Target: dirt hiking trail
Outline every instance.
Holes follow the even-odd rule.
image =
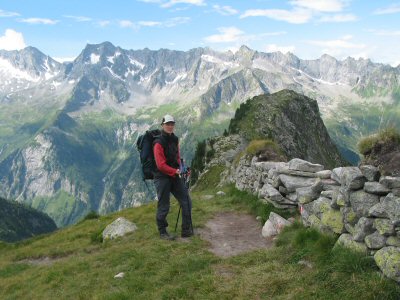
[[[270,248],[273,244],[272,239],[264,238],[261,234],[262,227],[261,226],[254,216],[248,214],[236,212],[222,212],[217,214],[205,224],[205,227],[199,229],[198,232],[201,238],[209,242],[210,244],[209,250],[216,255],[220,257],[228,257],[243,253],[262,248]]]

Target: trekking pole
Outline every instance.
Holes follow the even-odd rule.
[[[188,177],[187,173],[184,173],[182,178],[180,179],[183,180],[184,187],[187,189],[187,194],[189,190],[189,175]],[[178,217],[177,218],[175,226],[175,232],[177,231],[177,227],[179,219],[181,209],[181,205],[179,205]],[[193,228],[192,219],[190,215],[190,229],[193,234]],[[189,210],[191,211],[191,207],[189,201],[187,201],[189,206]],[[189,195],[188,193],[188,197],[189,197]]]
[[[192,208],[191,201],[189,201],[190,198],[189,194],[190,182],[190,169],[189,167],[185,167],[183,181],[185,187],[187,191],[187,197],[189,198],[187,202],[189,206],[190,216],[190,229],[193,235],[193,233],[194,233],[192,220],[191,216],[191,212]]]
[[[179,177],[182,181],[183,165],[183,159],[180,159],[179,169],[180,171]],[[181,205],[179,202],[179,209],[177,218],[175,226],[175,234],[177,231],[177,227],[179,219],[181,209]]]
[[[177,218],[175,228],[175,234],[177,231],[177,227],[179,219],[181,208],[180,204],[179,206],[179,209]]]
[[[188,184],[187,186],[188,181],[187,178],[188,180],[187,172],[188,170],[189,169],[184,166],[184,162],[182,158],[180,160],[179,168],[180,172],[179,177],[182,182],[184,187],[188,190]],[[175,232],[177,231],[177,227],[179,219],[181,209],[182,209],[180,202],[179,205],[179,209],[177,218],[175,226]],[[192,221],[190,219],[190,223],[191,229],[193,231]],[[189,209],[191,209],[190,206]],[[187,192],[188,194],[188,191]]]

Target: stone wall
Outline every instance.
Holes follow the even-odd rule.
[[[336,243],[373,256],[378,266],[386,276],[400,282],[400,177],[381,176],[379,170],[375,167],[367,165],[356,167],[341,167],[326,171],[322,165],[312,163],[299,159],[293,159],[288,162],[259,162],[255,156],[251,161],[244,156],[236,166],[231,169],[229,181],[234,182],[238,189],[248,191],[259,196],[259,198],[280,208],[300,209],[302,224],[314,227],[323,232],[335,233],[340,235]]]

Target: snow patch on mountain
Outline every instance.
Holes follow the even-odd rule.
[[[55,67],[52,63],[50,68],[49,61],[49,57],[47,57],[43,66],[44,70],[46,70],[46,73],[44,75],[46,80],[50,79],[58,75],[59,72],[55,72],[51,70],[56,69],[56,65]]]
[[[221,59],[214,56],[203,54],[201,57],[202,60],[206,62],[210,62],[210,63],[222,65],[226,67],[233,68],[237,67],[240,65],[237,63],[229,61],[225,61]]]
[[[62,83],[61,82],[53,81],[52,83],[55,88],[61,85]]]
[[[140,81],[140,83],[147,82],[152,78],[154,74],[155,74],[160,70],[157,68],[148,76],[142,77],[141,75],[140,79],[139,83]]]
[[[109,67],[103,67],[103,69],[107,69],[113,77],[118,79],[122,81],[123,81],[125,80],[113,72],[111,68]]]
[[[107,57],[107,62],[108,60],[111,64],[115,64],[114,63],[115,56],[109,56],[111,57]]]
[[[299,69],[298,69],[291,67],[291,69],[298,72],[314,81],[316,81],[322,84],[331,85],[335,85],[333,86],[340,85],[348,85],[339,81],[334,82],[330,82],[320,79],[322,78],[317,78],[313,77],[305,72]]]
[[[6,77],[16,79],[22,79],[33,82],[38,82],[40,79],[40,77],[35,77],[31,76],[28,72],[25,72],[19,69],[14,67],[9,61],[2,58],[0,58],[0,75]]]
[[[99,55],[92,53],[90,56],[90,60],[91,64],[97,64],[100,60],[100,55]]]
[[[166,81],[166,85],[167,84],[171,85],[177,83],[178,81],[182,81],[188,77],[188,75],[185,71],[184,73],[181,73],[176,76],[172,81]]]
[[[129,57],[130,63],[131,64],[140,68],[141,69],[142,69],[146,66],[145,65],[139,62],[131,57]]]

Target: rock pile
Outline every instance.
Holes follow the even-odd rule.
[[[260,199],[280,208],[299,208],[303,224],[317,228],[324,232],[331,232],[341,235],[336,243],[373,256],[377,264],[385,275],[400,282],[400,177],[381,176],[377,168],[372,166],[366,165],[358,167],[341,167],[326,171],[322,165],[312,163],[299,159],[293,159],[288,162],[258,162],[256,157],[250,161],[244,156],[231,174],[230,180],[241,190],[245,190],[258,195]]]

